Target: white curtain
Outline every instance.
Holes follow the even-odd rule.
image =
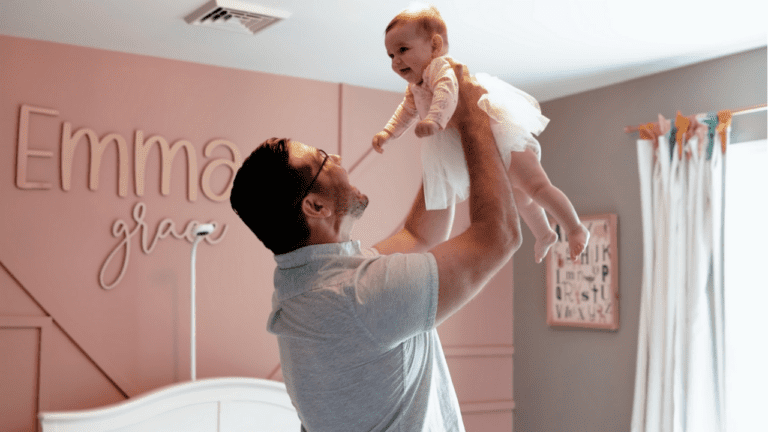
[[[724,156],[719,135],[710,127],[706,138],[701,134],[683,142],[683,156],[679,156],[674,131],[653,140],[639,140],[637,144],[642,206],[643,234],[643,271],[636,376],[631,432],[693,432],[724,431],[725,418],[724,383],[723,265],[722,244]]]

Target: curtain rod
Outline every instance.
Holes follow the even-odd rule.
[[[731,111],[731,115],[734,116],[747,114],[762,111],[766,111],[768,105],[764,104],[756,105],[735,110]],[[631,133],[639,131],[640,125],[635,126],[625,126],[625,133]]]

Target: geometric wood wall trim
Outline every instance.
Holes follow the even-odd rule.
[[[0,319],[0,329],[39,329],[39,335],[38,369],[37,374],[38,379],[37,388],[37,412],[42,412],[50,409],[48,397],[48,393],[42,388],[48,376],[47,370],[52,363],[50,349],[50,344],[46,343],[51,334],[52,324],[52,318],[48,317],[1,316]],[[36,431],[40,424],[36,424]]]
[[[85,357],[116,389],[122,396],[128,400],[129,396],[127,392],[123,390],[123,386],[119,385],[111,375],[88,354],[85,350],[63,326],[59,322],[54,320],[51,314],[25,286],[21,282],[1,260],[0,262],[0,270],[4,270],[24,293],[28,296],[47,317],[41,318],[50,320],[64,335]],[[9,317],[0,317],[0,320],[7,319],[15,319],[15,317]],[[20,317],[19,318],[33,319],[36,317]]]
[[[515,404],[513,400],[503,400],[499,401],[492,401],[470,402],[463,402],[461,405],[461,412],[464,414],[475,414],[499,412],[507,412],[511,413],[515,409]]]
[[[446,357],[513,357],[514,351],[514,347],[511,345],[465,345],[457,346],[444,346],[443,350]]]
[[[512,359],[514,354],[514,345],[455,345],[453,346],[444,346],[443,349],[446,358],[480,358],[495,357],[508,358]],[[503,400],[461,402],[461,412],[464,414],[478,414],[496,412],[507,412],[511,413],[515,407],[515,403],[513,399],[505,399]]]

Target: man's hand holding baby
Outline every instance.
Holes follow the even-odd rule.
[[[428,119],[425,119],[420,121],[416,124],[415,131],[416,136],[420,138],[433,135],[434,134],[441,129],[438,123]]]

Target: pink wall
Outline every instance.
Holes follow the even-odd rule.
[[[172,236],[168,228],[182,235],[192,221],[216,221],[215,244],[200,243],[197,256],[197,378],[220,376],[274,377],[279,361],[275,338],[265,331],[272,290],[273,257],[232,213],[227,198],[232,169],[259,143],[270,136],[287,136],[340,154],[347,169],[370,148],[370,138],[386,122],[402,96],[396,93],[9,37],[0,36],[0,194],[3,204],[0,237],[0,419],[4,430],[30,430],[36,411],[80,409],[109,404],[164,385],[189,379],[189,239]],[[512,391],[512,285],[510,264],[474,302],[440,328],[468,428],[507,430],[511,429]],[[390,146],[384,156],[372,153],[351,174],[352,181],[371,197],[371,206],[354,233],[368,246],[394,231],[406,214],[420,181],[418,142],[411,135]],[[161,193],[161,154],[157,144],[149,149],[144,176],[135,156],[137,134],[146,141],[158,135],[171,144],[187,140],[197,163],[190,183],[184,149],[172,161],[168,195]],[[119,155],[114,141],[104,149],[95,190],[89,188],[89,147],[86,137],[78,141],[70,162],[65,153],[70,136],[86,128],[100,140],[111,134],[125,141],[126,155]],[[143,208],[144,248],[140,229],[123,244],[124,235],[113,236],[113,226],[121,223],[134,234],[136,208]],[[467,225],[465,205],[457,218],[457,230]],[[100,281],[99,275],[111,251],[117,250]],[[31,107],[28,126],[23,126],[23,106]],[[124,277],[109,290],[100,286],[114,284],[125,262]],[[151,246],[158,229],[166,234]],[[66,187],[67,168],[71,167],[71,186]],[[197,193],[195,200],[189,197],[190,184]]]

